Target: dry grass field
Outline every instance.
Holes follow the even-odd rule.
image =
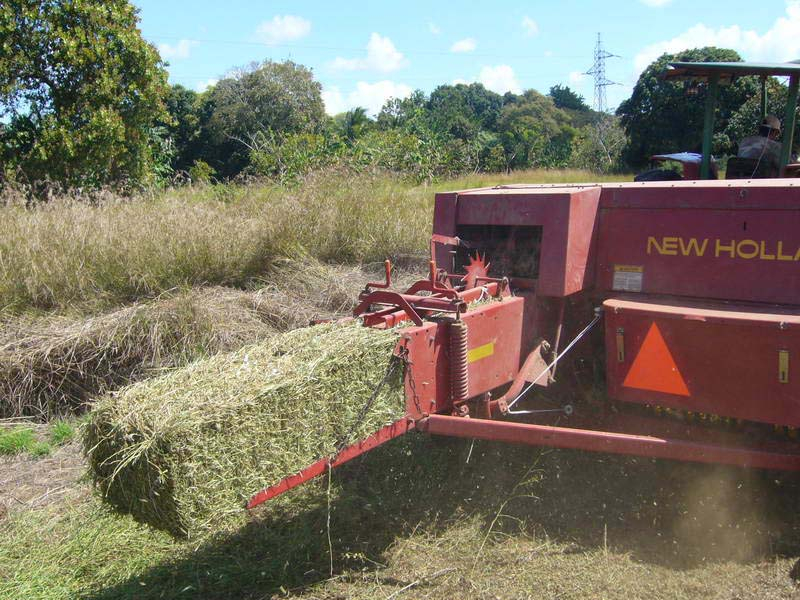
[[[179,540],[111,512],[90,488],[79,444],[73,439],[83,425],[82,411],[102,394],[203,357],[235,349],[307,323],[312,317],[347,313],[364,281],[375,278],[386,255],[396,260],[406,281],[424,264],[434,191],[517,182],[586,181],[596,179],[588,173],[561,171],[470,177],[424,187],[381,176],[352,179],[340,172],[314,176],[295,189],[256,184],[178,189],[138,199],[65,199],[31,211],[9,197],[0,214],[0,599],[269,598],[338,599],[473,598],[789,600],[800,597],[800,588],[788,574],[800,556],[800,478],[773,473],[478,442],[435,439],[420,434],[398,439],[334,472],[331,481],[317,480],[251,513],[244,525],[223,527],[199,539]]]

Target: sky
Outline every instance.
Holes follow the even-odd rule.
[[[334,114],[362,105],[374,116],[389,97],[405,97],[418,88],[429,94],[437,85],[477,81],[499,94],[533,88],[545,94],[555,84],[568,85],[593,105],[594,80],[584,73],[591,69],[599,33],[605,51],[616,55],[605,60],[606,78],[616,83],[606,87],[608,108],[613,109],[630,94],[640,72],[662,53],[709,45],[733,48],[747,61],[778,62],[800,59],[800,0],[728,0],[724,2],[696,0],[562,0],[443,2],[408,0],[401,2],[190,0],[134,0],[139,9],[143,36],[156,46],[167,63],[171,81],[201,92],[232,70],[255,61],[289,59],[310,67],[321,85],[327,113]]]

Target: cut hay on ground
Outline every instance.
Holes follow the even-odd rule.
[[[182,366],[195,359],[261,341],[277,333],[307,325],[312,318],[335,316],[349,312],[359,288],[368,277],[360,269],[324,265],[309,257],[300,260],[278,259],[273,265],[269,279],[262,282],[263,287],[253,292],[221,287],[198,288],[139,303],[104,314],[85,318],[59,316],[17,317],[5,321],[0,328],[0,418],[27,416],[46,418],[71,413],[92,398],[167,368]]]
[[[99,402],[92,412],[83,438],[92,475],[103,497],[117,510],[176,535],[199,536],[242,517],[244,504],[249,495],[297,471],[319,458],[331,454],[343,436],[354,442],[403,415],[402,369],[396,368],[364,418],[358,421],[358,414],[388,370],[397,338],[395,331],[380,331],[353,323],[324,325],[296,330],[263,343],[198,362],[160,377],[141,382]]]

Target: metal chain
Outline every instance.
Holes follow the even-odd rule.
[[[402,355],[402,359],[407,368],[408,380],[412,395],[412,399],[417,410],[419,414],[422,414],[422,411],[417,391],[413,374],[413,369],[410,368],[411,364],[408,358],[408,352],[407,348],[404,348],[404,354]]]
[[[332,458],[335,458],[348,444],[348,440],[363,421],[369,411],[377,398],[382,388],[390,378],[401,361],[397,359],[393,356],[388,365],[385,373],[382,379],[374,389],[370,397],[362,407],[349,431],[342,437],[336,445]]]

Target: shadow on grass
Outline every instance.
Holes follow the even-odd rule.
[[[753,562],[776,556],[800,556],[800,516],[797,510],[800,481],[780,475],[738,469],[520,447],[494,443],[435,440],[417,435],[397,440],[335,472],[331,498],[331,538],[335,573],[369,570],[379,579],[384,558],[394,543],[419,531],[435,533],[469,516],[483,517],[488,525],[504,507],[494,529],[544,535],[570,552],[604,548],[631,554],[634,559],[675,569],[684,569],[715,561]],[[261,598],[318,583],[330,577],[330,556],[326,532],[327,502],[325,480],[291,492],[288,497],[251,516],[253,520],[236,532],[207,541],[195,551],[99,593],[93,598]],[[411,583],[392,579],[385,582],[400,586]]]

